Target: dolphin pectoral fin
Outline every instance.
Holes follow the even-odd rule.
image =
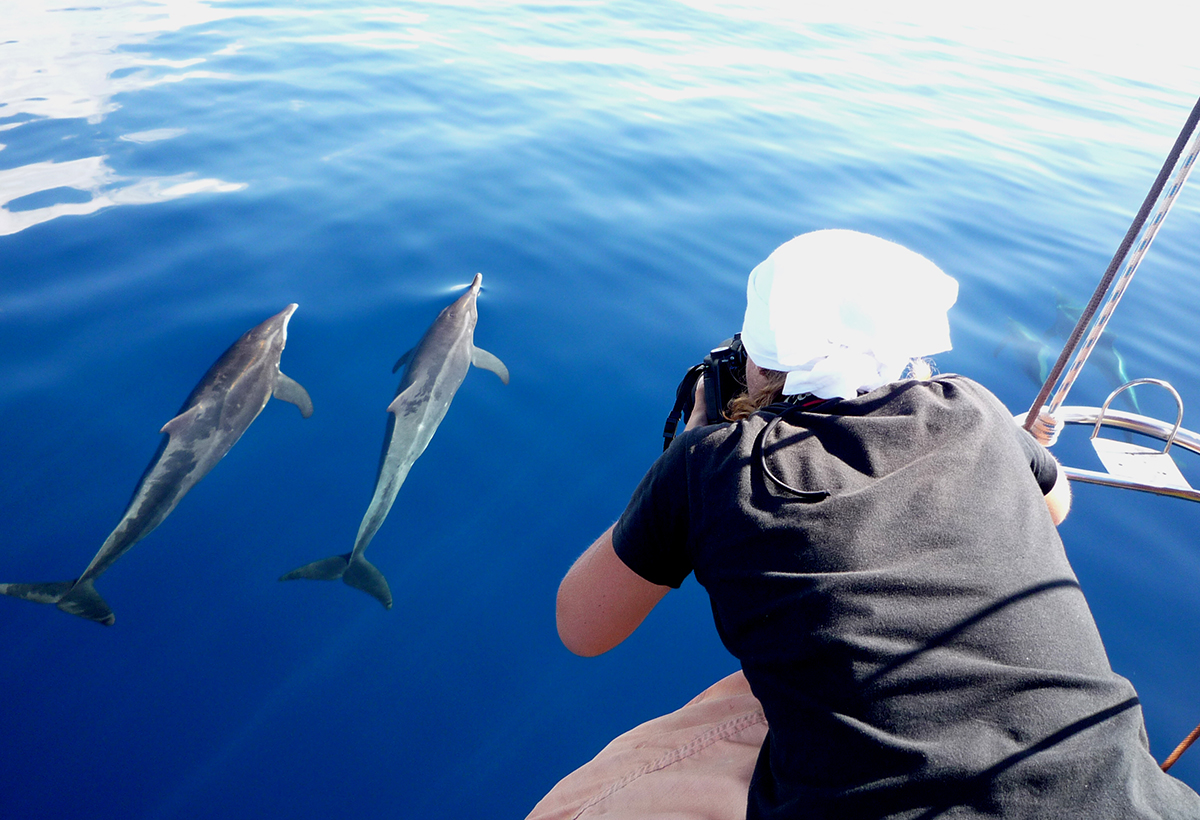
[[[272,395],[279,400],[291,403],[298,407],[303,418],[309,418],[313,412],[313,405],[310,397],[306,390],[299,383],[279,371],[273,386]]]
[[[1121,353],[1112,347],[1110,342],[1109,346],[1115,366],[1115,373],[1118,386],[1128,384],[1131,380],[1127,372],[1125,360]],[[1136,391],[1137,387],[1130,387],[1125,393],[1135,412],[1140,414],[1141,411]]]
[[[404,365],[410,361],[416,349],[415,347],[406,352],[400,357],[392,368],[392,372],[395,373]]]
[[[392,598],[388,584],[383,574],[359,553],[351,560],[342,577],[343,582],[352,587],[363,591],[375,598],[387,609],[392,608]]]
[[[110,608],[95,590],[91,579],[81,582],[74,581],[31,584],[0,584],[0,593],[39,603],[55,604],[60,610],[107,625],[112,625],[115,621],[115,617]]]
[[[1047,378],[1052,367],[1057,358],[1057,353],[1047,346],[1043,346],[1038,352],[1037,359],[1039,378],[1040,382],[1044,383]]]
[[[298,568],[280,577],[280,581],[301,579],[320,580],[335,580],[343,576],[349,566],[351,554],[343,554],[316,561]]]
[[[195,404],[178,415],[169,421],[161,428],[160,432],[166,434],[176,434],[189,427],[201,411],[201,405]]]
[[[477,367],[488,370],[495,373],[505,384],[509,384],[509,372],[506,366],[494,355],[478,347],[473,347],[471,362]]]

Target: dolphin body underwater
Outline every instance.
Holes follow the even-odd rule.
[[[1082,308],[1069,304],[1059,293],[1056,297],[1056,316],[1054,324],[1043,334],[1037,334],[1012,317],[1008,317],[1008,331],[992,354],[997,357],[1006,346],[1011,346],[1022,364],[1022,368],[1032,381],[1039,386],[1044,383],[1064,344],[1073,330],[1082,312]],[[1114,345],[1114,335],[1106,331],[1099,337],[1089,359],[1114,389],[1130,382],[1124,357]],[[1121,394],[1121,399],[1131,405],[1134,412],[1141,413],[1135,387]]]
[[[407,365],[394,399],[388,407],[389,414],[374,494],[361,523],[352,551],[313,562],[283,575],[280,579],[342,580],[348,585],[368,593],[390,610],[392,598],[386,579],[379,570],[364,558],[363,553],[382,524],[412,466],[425,450],[446,414],[471,365],[492,371],[507,385],[510,373],[499,358],[473,345],[473,333],[478,320],[477,300],[483,275],[477,273],[467,292],[442,311],[415,347],[404,354],[393,368],[393,373]]]
[[[295,404],[305,419],[312,415],[312,402],[305,389],[278,369],[286,341],[288,321],[298,306],[292,303],[281,312],[246,332],[215,362],[187,398],[177,415],[163,426],[161,432],[167,434],[136,487],[125,514],[80,577],[72,581],[31,584],[0,584],[0,593],[40,603],[52,603],[65,612],[111,626],[116,619],[112,611],[94,588],[94,581],[122,555],[162,523],[187,492],[223,458],[273,397]]]

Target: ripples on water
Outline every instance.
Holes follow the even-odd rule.
[[[0,581],[63,579],[80,570],[115,522],[166,421],[217,354],[245,329],[297,300],[284,369],[312,392],[317,414],[306,422],[271,406],[218,469],[100,583],[119,620],[109,632],[41,607],[0,599],[8,650],[0,670],[10,751],[0,775],[0,814],[181,818],[214,814],[520,816],[556,780],[629,725],[676,706],[731,668],[694,583],[672,596],[629,643],[607,658],[581,662],[556,645],[551,612],[554,584],[576,553],[617,514],[657,448],[662,419],[681,371],[740,322],[745,272],[778,243],[803,230],[836,225],[878,232],[924,252],[961,280],[952,351],[938,364],[982,379],[1016,410],[1033,398],[1036,350],[1016,343],[1012,320],[1056,346],[1062,311],[1087,300],[1200,89],[1189,21],[1084,20],[1038,5],[1036,26],[1014,6],[1003,21],[914,13],[916,22],[867,24],[808,18],[767,6],[714,3],[305,3],[105,2],[84,8],[46,0],[7,5],[0,32],[0,395],[6,534]],[[1115,662],[1139,686],[1158,758],[1200,718],[1193,687],[1200,554],[1187,536],[1197,513],[1184,503],[1082,487],[1064,535]],[[369,497],[395,361],[475,270],[485,273],[478,341],[510,365],[512,385],[472,373],[372,548],[398,599],[391,613],[350,589],[274,584],[281,572],[350,539]],[[1170,378],[1193,403],[1198,211],[1191,188],[1173,211],[1112,327],[1131,374]],[[1071,400],[1097,404],[1113,384],[1101,366],[1088,370]],[[1195,786],[1200,768],[1186,757],[1176,770]]]

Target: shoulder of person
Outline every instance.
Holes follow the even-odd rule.
[[[745,435],[755,436],[770,421],[771,416],[758,412],[745,419],[732,422],[724,421],[686,430],[677,435],[663,455],[664,459],[673,454],[677,457],[687,460],[698,454],[709,453],[731,446],[736,447]]]
[[[950,373],[948,374],[940,374],[932,378],[929,382],[944,385],[943,392],[952,391],[974,397],[997,407],[1003,408],[1003,404],[995,394],[985,386],[971,378],[960,374]]]

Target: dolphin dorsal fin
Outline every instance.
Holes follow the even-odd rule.
[[[160,432],[166,434],[178,434],[189,426],[195,419],[199,415],[201,406],[200,404],[194,404],[169,421],[161,428]]]
[[[505,384],[509,384],[509,372],[506,366],[494,355],[478,347],[473,347],[471,362],[475,366],[495,373]]]
[[[313,405],[310,397],[306,390],[299,383],[282,373],[278,372],[273,386],[272,395],[277,399],[291,403],[298,407],[303,418],[309,418],[313,412]]]
[[[392,372],[396,373],[399,369],[410,361],[416,348],[415,347],[410,349],[400,357],[392,368]]]

